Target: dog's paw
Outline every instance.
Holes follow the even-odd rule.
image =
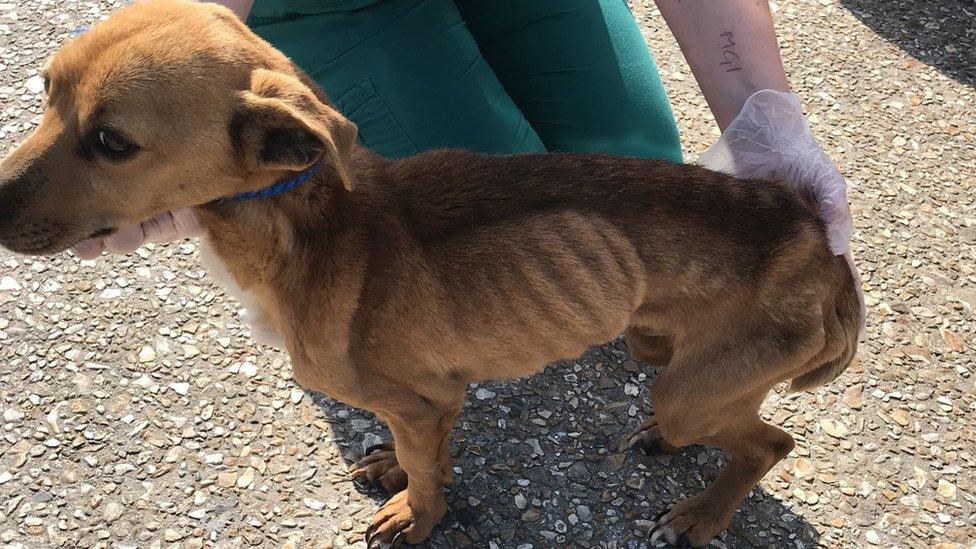
[[[372,483],[378,481],[386,490],[392,493],[400,492],[407,487],[407,475],[398,464],[393,443],[387,442],[368,448],[364,456],[352,466],[350,474],[353,478],[365,478]]]
[[[701,547],[708,545],[711,539],[728,527],[729,519],[718,519],[718,513],[708,505],[708,500],[702,494],[680,502],[658,516],[651,529],[651,536],[650,541],[652,546],[656,545],[660,540],[678,548]]]
[[[646,421],[633,431],[621,438],[618,444],[617,453],[622,452],[632,447],[638,447],[642,449],[646,455],[661,455],[677,453],[680,449],[665,441],[662,435],[656,418],[652,415]]]
[[[381,543],[390,544],[395,547],[401,540],[412,544],[422,542],[428,537],[434,526],[446,513],[446,502],[442,496],[421,506],[413,504],[409,499],[407,491],[401,491],[392,497],[373,517],[371,525],[367,529],[365,538],[368,548],[379,547]]]

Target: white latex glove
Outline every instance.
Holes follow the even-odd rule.
[[[799,99],[795,94],[767,89],[756,92],[746,100],[740,112],[725,130],[719,140],[699,158],[698,163],[706,168],[731,174],[743,178],[763,178],[783,180],[798,188],[810,188],[816,198],[821,217],[825,222],[831,250],[837,255],[844,255],[853,273],[860,303],[862,335],[865,323],[865,309],[859,274],[853,262],[849,242],[852,231],[852,218],[846,195],[846,181],[816,141],[803,114]]]
[[[157,243],[174,241],[201,234],[203,229],[199,219],[193,208],[183,208],[159,214],[139,224],[121,228],[107,237],[90,239],[80,242],[72,248],[74,252],[80,259],[93,259],[97,257],[104,251],[120,254],[130,253],[144,244],[151,242]]]
[[[701,156],[699,164],[710,169],[727,173],[743,178],[764,178],[785,180],[798,188],[811,188],[817,200],[821,216],[826,224],[831,249],[837,255],[844,255],[849,249],[849,242],[852,230],[852,220],[846,194],[846,181],[812,136],[798,98],[795,94],[766,89],[756,92],[746,101],[737,117],[730,123],[717,143]]]

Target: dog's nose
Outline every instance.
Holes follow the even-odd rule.
[[[4,221],[10,217],[12,212],[12,198],[8,196],[9,192],[7,189],[9,185],[6,181],[0,180],[0,225],[2,225]]]
[[[22,206],[25,201],[25,195],[20,182],[15,179],[2,178],[0,175],[0,228],[7,226],[12,220],[18,208]]]

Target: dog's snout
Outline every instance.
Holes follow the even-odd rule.
[[[42,190],[36,185],[45,178],[34,170],[27,170],[10,177],[0,171],[0,247],[6,248],[17,253],[30,254],[50,253],[64,247],[66,225],[51,217],[51,212],[57,212],[57,201],[40,201]]]
[[[4,178],[0,180],[0,227],[3,227],[11,218],[14,211],[16,198],[12,190],[14,186],[8,179]]]
[[[15,199],[0,189],[0,247],[9,247],[9,241],[15,237],[17,222],[14,218],[16,214],[16,208]]]
[[[33,168],[17,173],[11,173],[5,170],[0,170],[0,229],[8,226],[13,222],[18,212],[29,205],[30,200],[38,185],[44,178],[42,174]]]

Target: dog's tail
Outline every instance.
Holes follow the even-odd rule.
[[[823,352],[819,354],[811,369],[792,380],[791,391],[800,391],[810,389],[828,383],[840,375],[854,362],[861,333],[861,323],[862,309],[856,286],[857,282],[847,259],[843,256],[835,256],[830,254],[825,274],[829,279],[828,291],[822,305],[825,341]],[[816,211],[816,202],[810,197],[804,197],[809,206]]]

